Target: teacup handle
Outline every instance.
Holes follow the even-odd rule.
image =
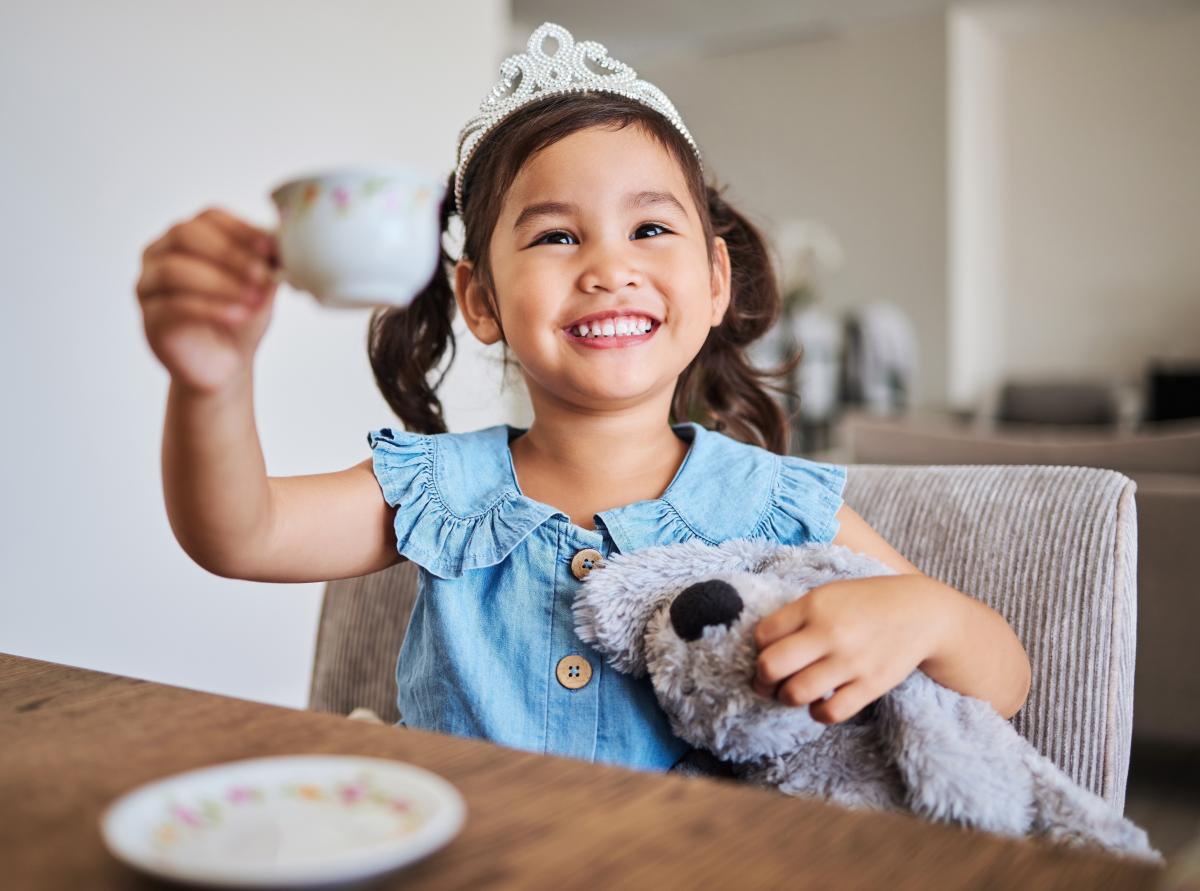
[[[287,267],[283,257],[283,248],[281,234],[281,226],[277,226],[267,230],[268,234],[274,239],[278,253],[279,266],[275,271],[275,277],[277,282],[283,282],[296,289],[300,289],[288,275]]]

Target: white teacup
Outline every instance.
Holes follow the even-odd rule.
[[[271,197],[281,217],[277,234],[283,279],[293,287],[311,293],[322,305],[353,307],[408,304],[430,280],[438,266],[441,241],[439,210],[446,184],[420,168],[399,164],[342,168],[292,178],[272,190]]]

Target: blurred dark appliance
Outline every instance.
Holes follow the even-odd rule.
[[[1168,362],[1157,359],[1149,365],[1147,376],[1147,392],[1145,420],[1150,422],[1183,419],[1200,417],[1200,362]]]

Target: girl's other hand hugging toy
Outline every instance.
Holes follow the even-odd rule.
[[[843,721],[900,683],[916,668],[947,687],[989,702],[1005,719],[1013,716],[1025,701],[1030,685],[1030,666],[1023,648],[1006,622],[991,608],[920,572],[845,505],[837,515],[842,524],[832,542],[872,556],[897,569],[901,575],[837,581],[815,589],[760,621],[754,635],[759,652],[753,689],[791,705],[809,705],[813,718],[828,723]]]
[[[402,424],[369,432],[370,457],[341,472],[284,478],[267,476],[252,413],[252,357],[270,317],[274,286],[258,269],[276,255],[266,233],[215,209],[175,226],[147,248],[137,290],[151,347],[171,374],[163,443],[164,492],[172,529],[188,554],[204,568],[224,576],[275,582],[319,581],[363,575],[408,559],[419,566],[419,594],[397,664],[397,704],[407,726],[478,737],[510,746],[651,770],[668,770],[690,747],[673,735],[648,680],[616,672],[575,635],[571,606],[584,576],[607,555],[689,540],[762,539],[784,544],[832,541],[875,556],[904,574],[828,585],[763,620],[757,628],[759,689],[794,705],[814,704],[815,717],[843,721],[919,667],[947,686],[989,701],[1007,717],[1023,703],[1029,680],[1028,658],[1006,623],[989,608],[919,572],[842,502],[846,468],[788,455],[788,423],[767,384],[788,371],[755,369],[744,352],[779,316],[780,298],[766,243],[757,228],[705,180],[700,152],[669,99],[593,42],[576,44],[567,30],[546,22],[529,39],[527,52],[506,60],[500,81],[462,131],[441,211],[443,233],[456,213],[462,222],[462,256],[442,252],[438,271],[409,306],[378,309],[370,319],[368,349],[378,386]],[[436,388],[453,353],[456,312],[476,339],[502,348],[520,368],[535,415],[527,430],[505,424],[466,433],[447,433]]]

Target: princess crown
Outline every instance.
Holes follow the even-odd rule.
[[[464,175],[475,150],[484,136],[503,120],[521,107],[549,96],[574,92],[597,91],[621,95],[643,103],[666,117],[684,137],[702,164],[701,154],[675,107],[663,92],[652,84],[639,79],[631,67],[608,56],[606,48],[593,40],[577,43],[565,28],[546,21],[532,32],[527,44],[527,52],[510,56],[499,67],[501,78],[482,102],[479,110],[460,131],[458,141],[455,186],[456,210],[462,216]],[[558,43],[553,54],[547,55],[541,47],[548,36]],[[604,71],[598,72],[588,65],[589,60]]]

